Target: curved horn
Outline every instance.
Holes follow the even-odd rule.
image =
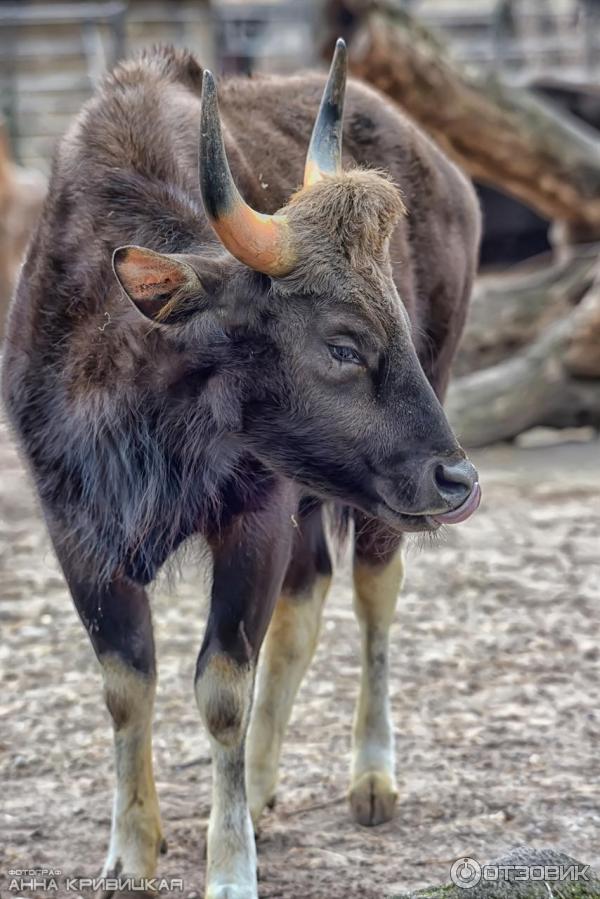
[[[205,70],[203,76],[201,107],[201,126],[199,168],[201,192],[206,214],[217,236],[227,250],[240,261],[257,271],[274,276],[283,276],[292,270],[295,260],[290,243],[289,227],[285,216],[277,215],[271,216],[256,212],[242,198],[233,180],[226,156],[219,116],[216,87],[212,72]]]
[[[342,125],[347,63],[347,53],[345,41],[340,37],[337,41],[328,77],[313,130],[305,164],[304,187],[309,186],[323,179],[324,175],[332,175],[340,172],[342,164]]]

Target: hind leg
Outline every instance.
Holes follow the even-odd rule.
[[[255,828],[265,807],[274,803],[278,780],[279,764],[283,740],[298,689],[309,665],[317,644],[323,605],[329,584],[329,578],[318,578],[308,596],[281,595],[277,603],[265,642],[257,679],[255,702],[247,742],[247,795],[252,818]]]
[[[274,802],[277,784],[279,763],[283,739],[298,689],[312,658],[317,644],[324,602],[331,579],[332,568],[322,520],[323,509],[318,506],[305,515],[300,515],[293,557],[265,639],[258,672],[253,711],[248,734],[246,753],[248,802],[255,828],[264,807]]]
[[[376,521],[357,516],[353,575],[355,588],[354,607],[361,631],[361,681],[354,722],[350,801],[352,813],[358,823],[370,826],[389,820],[393,815],[397,797],[395,774],[394,738],[390,712],[388,675],[389,633],[404,572],[399,536],[389,531]]]
[[[153,633],[148,599],[143,587],[124,577],[117,577],[104,586],[91,582],[80,572],[72,554],[67,555],[64,545],[56,540],[56,548],[77,610],[88,633],[102,670],[105,701],[113,723],[116,781],[109,848],[104,867],[104,874],[120,874],[138,877],[154,877],[158,853],[165,850],[153,773],[151,731],[156,675]]]

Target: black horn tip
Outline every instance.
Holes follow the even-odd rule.
[[[211,98],[216,96],[216,84],[215,79],[211,71],[206,68],[203,73],[202,88],[202,97],[204,98],[208,97]]]
[[[328,88],[325,90],[333,91],[344,90],[347,71],[347,49],[345,41],[341,38],[338,38],[330,67]]]
[[[203,75],[201,102],[201,143],[200,152],[202,157],[211,152],[211,143],[213,153],[215,148],[220,142],[220,130],[217,91],[215,80],[211,70],[204,70]],[[209,136],[213,139],[208,141]]]
[[[332,70],[342,71],[345,72],[347,64],[347,46],[345,40],[342,38],[338,38],[335,45],[335,48],[331,65]]]

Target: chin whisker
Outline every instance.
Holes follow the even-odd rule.
[[[446,543],[447,535],[447,527],[442,526],[434,531],[423,531],[406,535],[412,539],[407,541],[407,552],[415,551],[420,552],[426,549],[440,546]]]

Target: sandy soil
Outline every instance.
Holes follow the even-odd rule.
[[[463,854],[485,861],[519,843],[556,847],[597,866],[600,860],[600,551],[600,444],[592,443],[542,450],[495,449],[478,455],[486,499],[475,520],[448,532],[439,545],[412,546],[409,552],[409,574],[394,628],[393,706],[396,725],[400,802],[395,821],[372,830],[353,824],[346,806],[350,727],[358,680],[358,642],[347,572],[341,571],[328,605],[321,647],[299,697],[286,746],[278,805],[264,820],[259,844],[260,896],[323,899],[390,896],[408,887],[447,880],[451,861]],[[0,882],[11,868],[52,865],[69,875],[98,873],[108,841],[112,778],[110,729],[100,694],[100,677],[85,634],[73,611],[19,460],[2,429],[0,433],[0,770]],[[164,584],[157,587],[154,608],[161,670],[155,736],[157,779],[169,849],[160,874],[185,878],[185,896],[203,895],[203,837],[209,808],[210,773],[207,744],[193,702],[192,677],[203,626],[203,577],[190,569],[175,590]]]

